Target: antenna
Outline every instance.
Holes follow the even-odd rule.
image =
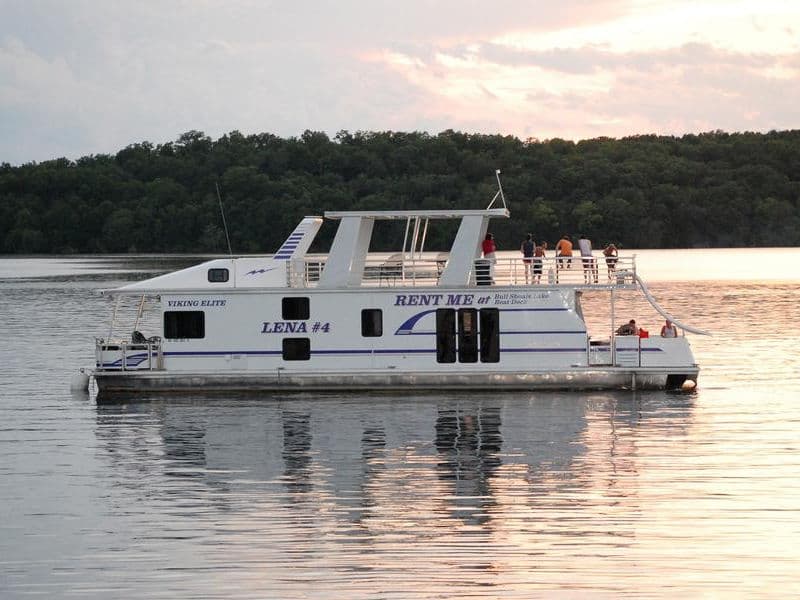
[[[503,208],[507,209],[506,201],[504,195],[500,179],[501,170],[497,169],[495,172],[498,185],[498,191],[495,195],[490,203],[487,207],[487,210],[491,208],[499,196],[501,199],[503,206]]]
[[[227,242],[229,253],[232,259],[233,255],[229,235],[225,217],[221,195],[219,186],[217,181],[215,183],[216,191],[219,203],[221,215]]]

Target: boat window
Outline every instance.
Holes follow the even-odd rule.
[[[454,309],[436,309],[436,340],[437,362],[442,363],[454,363],[456,360],[456,322]]]
[[[363,337],[381,337],[383,329],[382,324],[382,309],[363,309],[361,312],[361,332]]]
[[[285,320],[305,320],[310,318],[310,306],[308,297],[284,297],[282,300],[282,318]]]
[[[200,339],[205,337],[205,313],[202,311],[164,311],[164,337],[168,339]]]
[[[494,363],[499,362],[500,358],[499,339],[499,310],[495,308],[480,309],[480,361]]]
[[[282,341],[282,348],[283,360],[289,361],[300,360],[310,360],[310,338],[284,338]]]
[[[209,268],[208,271],[208,281],[214,283],[223,283],[229,281],[229,270],[226,268]]]
[[[469,363],[478,362],[478,311],[475,309],[458,309],[458,362]]]

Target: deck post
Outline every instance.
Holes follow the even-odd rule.
[[[139,327],[139,324],[144,308],[146,297],[143,293],[138,307],[136,316],[133,329],[138,331]]]
[[[641,339],[642,340],[641,336],[637,336],[638,346],[637,345],[638,366],[641,367],[642,365],[642,357],[641,353],[642,343]]]
[[[610,291],[611,319],[611,331],[610,335],[611,345],[611,364],[616,365],[615,331],[615,291],[613,286]]]
[[[114,299],[115,301],[110,324],[109,325],[109,331],[108,335],[106,339],[110,342],[116,322],[117,313],[121,299],[121,296],[116,296]]]

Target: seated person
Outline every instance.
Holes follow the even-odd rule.
[[[678,336],[677,327],[670,321],[672,320],[667,319],[664,326],[662,326],[661,331],[661,337],[674,338]]]
[[[639,330],[634,319],[631,319],[628,323],[621,325],[616,331],[616,335],[638,335]]]

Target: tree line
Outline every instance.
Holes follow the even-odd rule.
[[[499,249],[515,249],[528,232],[552,245],[563,234],[586,234],[598,246],[610,242],[629,248],[800,246],[800,130],[759,133],[712,132],[679,137],[648,135],[578,141],[521,139],[512,136],[471,134],[447,130],[435,135],[419,132],[341,132],[333,138],[312,130],[288,139],[265,133],[246,136],[235,131],[214,140],[200,131],[184,132],[176,141],[156,145],[146,142],[132,144],[113,155],[91,155],[72,161],[65,158],[16,166],[0,163],[0,252],[12,254],[165,252],[227,253],[217,190],[219,185],[234,254],[273,252],[304,215],[320,215],[327,210],[484,209],[496,192],[495,169],[502,169],[502,183],[513,218],[492,222]],[[446,250],[455,232],[451,226],[430,229],[425,248]],[[405,231],[397,227],[378,237],[376,250],[398,249]],[[335,228],[323,226],[316,250],[327,249]]]

